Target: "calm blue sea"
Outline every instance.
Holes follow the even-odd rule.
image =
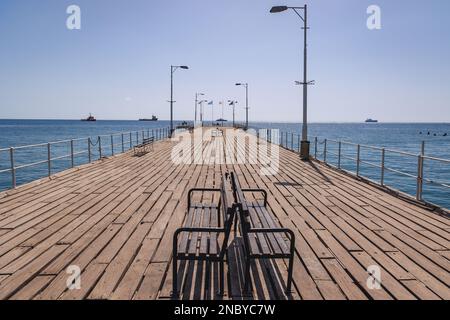
[[[408,152],[416,155],[420,154],[422,141],[425,141],[425,155],[439,158],[450,159],[450,124],[385,124],[320,123],[308,125],[311,144],[311,153],[315,153],[314,137],[318,137],[317,153],[318,159],[323,159],[324,139],[340,140],[365,145],[369,145]],[[97,136],[130,131],[144,131],[145,135],[158,128],[168,128],[169,121],[148,122],[130,121],[108,121],[86,122],[70,120],[0,120],[0,149],[62,140],[92,137],[94,143]],[[375,181],[381,181],[381,169],[375,166],[381,165],[381,151],[368,149],[363,147],[361,151],[361,158],[365,163],[360,164],[360,173]],[[417,176],[417,156],[406,156],[385,152],[385,167],[407,173],[413,176]],[[424,166],[424,177],[432,181],[450,185],[450,164],[425,159]],[[417,182],[415,178],[401,175],[393,171],[385,171],[384,180],[385,184],[415,196]],[[424,183],[424,199],[450,209],[450,189],[431,183]],[[20,149],[15,151],[16,166],[47,159],[47,145],[30,149]],[[287,144],[298,149],[298,135],[301,131],[301,125],[293,123],[250,123],[253,128],[270,128],[296,134],[293,141],[289,133]],[[48,173],[47,163],[36,166],[19,169],[16,174],[17,183],[22,184],[44,176]],[[356,171],[356,147],[343,145],[341,151],[341,168],[351,171]],[[327,142],[327,161],[334,165],[338,165],[338,144]],[[70,143],[65,143],[51,148],[51,158],[57,158],[62,155],[70,154]],[[52,161],[52,173],[61,171],[71,166],[70,157]],[[11,172],[0,173],[0,191],[11,187]],[[0,155],[0,171],[10,167],[9,151],[2,151]],[[87,151],[87,139],[74,142],[74,153]],[[103,137],[101,143],[105,155],[112,154],[110,137]],[[114,152],[121,151],[121,135],[113,136]],[[75,158],[75,165],[87,162],[87,153],[80,153]],[[92,146],[92,159],[98,158],[98,146]],[[124,136],[124,144],[129,147],[130,139],[129,134]],[[137,142],[134,134],[131,138],[132,145]]]

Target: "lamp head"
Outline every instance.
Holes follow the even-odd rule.
[[[275,6],[271,8],[270,13],[278,13],[288,10],[288,7],[286,6]]]
[[[186,70],[190,68],[187,66],[180,66],[181,69],[185,69]]]

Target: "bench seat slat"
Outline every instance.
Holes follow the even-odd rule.
[[[259,244],[261,248],[261,252],[264,254],[268,254],[272,253],[270,248],[266,237],[268,235],[261,233],[257,233],[256,236],[258,240]],[[256,212],[255,208],[251,207],[253,208],[249,208],[249,215],[248,220],[250,223],[251,227],[259,228],[263,228],[263,226],[259,220],[258,216]],[[256,248],[251,248],[254,249]]]
[[[289,254],[289,249],[286,245],[286,243],[281,233],[274,232],[266,235],[270,238],[270,243],[274,252],[277,254]],[[255,207],[261,220],[262,224],[264,228],[280,228],[280,225],[274,221],[272,216],[268,210],[264,207]]]
[[[200,235],[200,247],[199,252],[202,256],[208,254],[208,241],[209,233],[207,232],[201,232]],[[202,227],[206,227],[204,228],[210,227],[210,218],[211,218],[210,214],[211,210],[209,207],[205,207],[203,212],[202,215],[203,216]]]
[[[187,247],[189,235],[189,233],[185,232],[181,234],[181,238],[179,242],[178,252],[183,253],[187,252]],[[184,225],[189,228],[192,224],[192,220],[194,215],[195,208],[190,208],[188,214],[188,216]]]
[[[217,233],[213,232],[210,235],[209,251],[210,255],[217,255],[218,253],[218,248]],[[218,210],[216,206],[215,206],[211,208],[211,227],[219,227],[218,222]]]
[[[198,239],[199,233],[197,232],[192,232],[188,251],[189,255],[196,254],[198,245]],[[201,213],[204,209],[201,207],[196,207],[195,210],[192,227],[200,227],[201,223],[202,214]]]

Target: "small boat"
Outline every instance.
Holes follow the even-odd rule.
[[[146,118],[140,119],[138,120],[140,121],[158,121],[158,118],[155,116],[153,114],[151,119]]]
[[[378,120],[370,119],[370,118],[365,121],[367,123],[378,123]]]
[[[95,117],[93,116],[91,115],[93,114],[89,114],[89,117],[85,118],[86,119],[81,119],[81,121],[84,121],[93,122],[97,121]]]

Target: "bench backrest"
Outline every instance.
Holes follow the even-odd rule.
[[[223,222],[225,227],[227,226],[227,223],[232,223],[231,219],[232,219],[235,213],[235,204],[231,180],[232,173],[226,173],[222,178],[221,186],[220,190],[221,208]]]
[[[241,186],[237,177],[233,176],[233,181],[232,179],[233,187],[236,199],[236,202],[238,206],[239,212],[244,223],[245,223],[245,227],[249,227],[249,211],[246,199],[242,190]]]
[[[233,194],[232,181],[232,173],[226,173],[222,178],[220,190],[220,209],[222,216],[225,233],[221,250],[220,255],[222,258],[225,254],[228,246],[228,242],[232,227],[234,218],[236,214],[236,206],[235,199]]]
[[[155,142],[154,141],[154,137],[150,137],[148,138],[144,138],[143,140],[143,144],[147,144]]]

